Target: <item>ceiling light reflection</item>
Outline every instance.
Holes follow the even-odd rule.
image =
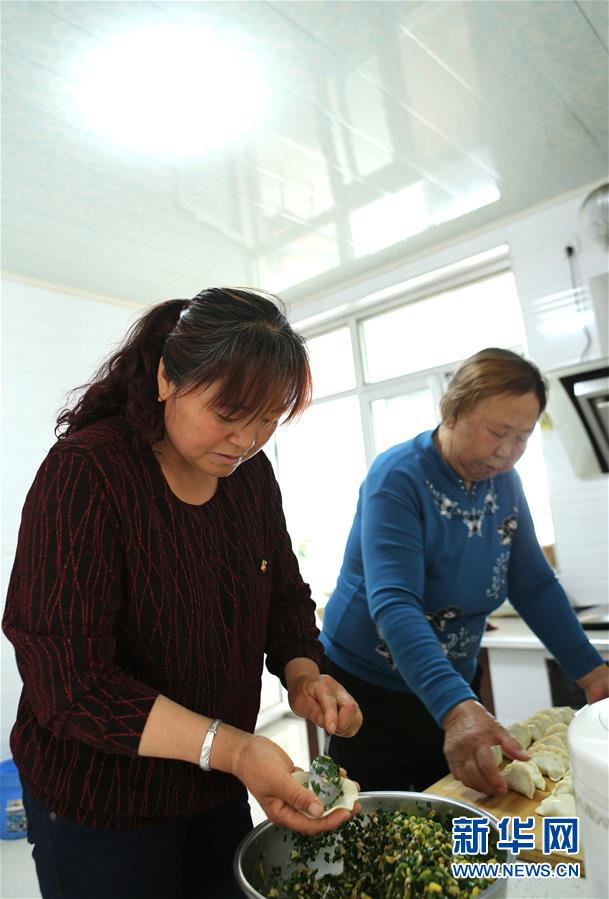
[[[488,205],[498,201],[501,197],[500,191],[495,184],[490,183],[482,186],[477,189],[469,191],[461,196],[454,198],[440,209],[433,217],[433,224],[438,224],[455,219]]]
[[[402,241],[434,226],[462,216],[499,200],[501,196],[496,184],[487,184],[458,197],[451,197],[438,209],[434,208],[427,193],[425,181],[418,181],[398,191],[384,196],[354,211],[350,218],[353,247],[357,256],[364,256]]]
[[[367,255],[394,244],[428,228],[432,223],[429,217],[425,195],[425,185],[421,180],[396,192],[384,196],[354,211],[351,215],[351,233],[354,249],[357,256]]]
[[[225,146],[252,130],[261,119],[268,104],[269,93],[260,62],[234,40],[228,41],[206,29],[188,29],[164,27],[144,29],[118,36],[89,54],[83,61],[83,71],[77,98],[82,113],[89,125],[114,142],[138,151],[182,156],[195,154],[206,148]]]

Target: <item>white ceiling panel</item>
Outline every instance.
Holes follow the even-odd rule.
[[[369,266],[388,263],[582,185],[608,177],[608,4],[603,0],[503,0],[430,2],[251,0],[223,2],[15,2],[2,2],[2,112],[3,268],[18,275],[147,303],[171,295],[192,295],[207,283],[251,283],[303,299],[310,288],[329,289]],[[119,37],[152,29],[175,39],[181,28],[201,44],[191,56],[189,119],[218,132],[203,101],[219,95],[241,58],[260,85],[260,106],[247,133],[210,150],[183,143],[175,153],[128,148],[120,135],[111,141],[83,113],[79,98],[88,57],[109,47]],[[224,40],[226,51],[209,73],[205,65],[215,39]],[[158,71],[168,78],[180,61],[170,63],[168,51],[158,53]],[[139,127],[143,112],[135,105],[131,121]]]
[[[607,48],[608,44],[609,20],[609,4],[595,0],[578,0],[577,6],[580,12],[586,19],[596,34],[600,42]]]

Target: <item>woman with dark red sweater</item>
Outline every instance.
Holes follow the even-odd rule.
[[[34,858],[44,899],[181,899],[240,895],[232,876],[232,855],[251,824],[246,788],[256,797],[271,820],[311,834],[343,824],[349,813],[339,810],[322,820],[319,800],[290,777],[295,765],[277,745],[253,732],[258,712],[263,661],[286,685],[292,711],[339,735],[353,735],[362,722],[355,700],[333,679],[319,674],[320,647],[309,588],[301,578],[286,529],[279,490],[269,461],[260,451],[280,422],[302,413],[310,398],[310,372],[304,344],[273,299],[252,290],[208,289],[190,301],[172,300],[152,308],[133,326],[122,346],[103,366],[72,408],[64,410],[57,421],[61,436],[44,461],[26,499],[4,618],[4,631],[13,644],[24,686],[10,745],[22,779]]]

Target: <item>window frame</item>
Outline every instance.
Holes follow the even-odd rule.
[[[441,365],[419,370],[380,381],[366,381],[365,340],[363,330],[365,321],[402,307],[503,274],[512,272],[508,246],[497,248],[492,259],[485,259],[474,267],[467,258],[455,266],[448,266],[449,274],[441,269],[437,278],[428,277],[423,284],[417,284],[418,278],[412,279],[415,286],[409,289],[407,282],[385,299],[369,305],[362,299],[362,308],[355,307],[311,326],[295,327],[309,341],[344,327],[349,327],[355,372],[355,386],[347,390],[313,399],[313,405],[352,395],[358,395],[366,463],[369,468],[376,455],[373,427],[373,415],[371,405],[374,400],[403,394],[420,389],[431,389],[439,420],[439,403],[450,375],[463,360],[457,359]],[[516,352],[523,352],[523,345],[508,347]]]

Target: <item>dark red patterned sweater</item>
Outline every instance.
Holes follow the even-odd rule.
[[[244,788],[229,774],[202,772],[190,763],[137,757],[137,746],[150,709],[159,692],[195,711],[253,732],[257,715],[264,652],[269,670],[281,677],[288,660],[302,656],[319,660],[321,653],[310,590],[302,580],[285,525],[279,489],[268,459],[261,453],[241,465],[229,478],[220,479],[216,495],[202,507],[185,504],[170,491],[152,450],[140,455],[133,449],[125,423],[113,417],[57,442],[42,465],[26,498],[3,622],[5,633],[13,643],[24,686],[10,742],[15,762],[37,797],[57,813],[91,825],[126,828],[175,819],[215,807],[235,797]]]

